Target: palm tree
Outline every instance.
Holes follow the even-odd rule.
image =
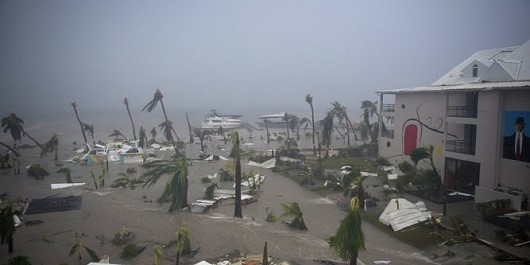
[[[231,152],[231,157],[233,157],[235,161],[235,204],[234,217],[243,218],[241,204],[241,161],[240,163],[241,156],[240,143],[239,134],[236,130],[232,135],[232,144],[233,144]]]
[[[287,149],[290,149],[290,144],[289,127],[289,117],[288,113],[285,113],[283,119],[285,121],[286,125],[286,139],[287,137],[286,141]]]
[[[164,190],[157,202],[162,203],[169,199],[171,203],[168,211],[170,212],[187,207],[188,205],[187,199],[188,187],[188,169],[185,155],[183,154],[171,160],[155,160],[142,165],[147,170],[140,178],[140,180],[145,181],[143,187],[147,186],[149,188],[155,184],[162,176],[170,175]]]
[[[84,131],[87,131],[90,135],[93,141],[94,139],[94,125],[92,124],[83,123],[83,127]]]
[[[13,217],[14,214],[12,202],[8,199],[5,207],[0,210],[0,245],[8,244],[8,253],[13,253],[13,235],[16,229]]]
[[[127,137],[121,133],[121,131],[117,129],[113,129],[113,132],[109,135],[107,136],[110,137],[115,137],[114,141],[119,141],[117,140],[121,137],[126,140],[127,140]]]
[[[73,108],[78,122],[81,130],[82,131],[82,135],[85,143],[85,148],[88,148],[88,144],[87,139],[85,132],[85,128],[84,125],[79,117],[79,115],[77,109],[77,103],[75,102],[71,102],[71,104]]]
[[[354,136],[356,141],[356,136],[354,128],[352,123],[347,114],[347,110],[345,106],[341,105],[339,102],[335,101],[334,103],[330,103],[333,105],[333,111],[336,116],[339,120],[339,124],[342,120],[345,120],[346,124],[347,132],[347,144],[350,145],[350,135],[349,137],[350,128]]]
[[[188,229],[186,220],[185,219],[178,229],[176,234],[177,238],[177,253],[176,264],[179,265],[180,255],[185,254],[189,254],[191,251],[191,243],[189,233],[189,229]]]
[[[361,132],[360,133],[361,139],[365,145],[367,140],[368,140],[369,130],[369,126],[363,121],[357,124],[357,131]]]
[[[36,140],[24,130],[23,125],[24,121],[20,118],[14,113],[12,113],[8,116],[3,118],[1,122],[1,126],[4,127],[4,133],[5,133],[10,130],[11,135],[16,143],[17,139],[20,143],[22,136],[26,136],[32,140],[41,150],[44,150],[44,147]]]
[[[221,136],[222,136],[223,140],[225,144],[227,143],[227,139],[225,133],[225,132],[222,126],[221,125],[218,129],[217,133]]]
[[[267,245],[267,241],[265,241],[264,249],[262,259],[262,265],[266,265],[270,264],[268,262],[268,256]]]
[[[194,143],[194,140],[192,132],[192,128],[190,124],[188,113],[186,111],[186,117],[189,130],[190,141],[188,142],[193,143]]]
[[[377,143],[377,139],[375,139],[369,119],[374,115],[379,116],[377,112],[377,101],[373,102],[372,102],[368,100],[363,100],[361,108],[363,109],[363,113],[361,116],[368,127],[371,141],[373,144]]]
[[[169,121],[165,121],[158,125],[159,129],[163,132],[163,134],[167,141],[173,143],[172,130],[171,131],[172,123],[172,122],[168,120]]]
[[[267,140],[267,144],[271,143],[270,142],[270,135],[268,125],[268,120],[266,119],[264,119],[264,123],[266,128]]]
[[[156,142],[156,138],[157,134],[156,127],[153,127],[151,131],[150,130],[150,134],[152,138],[152,142],[154,143]]]
[[[201,152],[204,152],[204,141],[206,138],[206,136],[210,135],[212,132],[210,130],[198,128],[193,128],[193,131],[194,133],[199,139],[200,140]]]
[[[322,120],[320,122],[322,126],[322,136],[321,134],[322,139],[322,143],[326,145],[326,152],[325,157],[327,158],[329,154],[329,147],[331,143],[333,127],[333,119],[334,115],[333,115],[332,111],[328,111],[326,117]]]
[[[126,109],[128,113],[131,123],[133,132],[133,136],[135,141],[137,140],[135,129],[135,127],[131,113],[129,108],[128,99],[126,98],[124,98],[123,102],[126,107]]]
[[[55,133],[54,133],[49,141],[44,144],[44,148],[41,153],[41,157],[45,156],[48,153],[54,152],[54,161],[58,161],[58,150],[59,142],[58,135]]]
[[[315,125],[314,114],[314,110],[312,102],[313,102],[313,97],[309,94],[307,94],[305,100],[310,106],[311,110],[311,117],[312,131],[312,135],[313,151],[314,155],[316,155],[315,136]]]
[[[299,138],[299,128],[300,118],[296,115],[289,115],[288,120],[289,118],[289,127],[293,133],[296,133],[296,139],[298,142]]]
[[[140,137],[138,145],[143,148],[143,147],[147,145],[148,141],[146,133],[144,128],[141,125],[139,132],[139,137]]]
[[[174,129],[173,130],[172,124],[169,120],[167,116],[167,114],[163,101],[163,96],[160,90],[158,89],[157,89],[152,100],[143,107],[142,111],[152,112],[158,104],[159,103],[160,103],[164,117],[166,130],[169,130],[169,134],[165,134],[166,136],[171,142],[177,155],[179,154],[177,145],[176,144],[171,133],[172,132],[174,133],[177,138],[177,141],[180,141],[178,136]]]
[[[341,225],[336,232],[335,236],[330,239],[330,246],[339,257],[348,261],[350,265],[354,265],[357,264],[358,253],[361,249],[366,250],[364,242],[364,235],[361,228],[361,218],[359,208],[359,203],[357,198],[353,196],[347,216],[341,221]]]

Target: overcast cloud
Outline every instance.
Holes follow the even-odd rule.
[[[530,1],[475,1],[455,0],[433,1],[418,0],[358,1],[287,1],[283,0],[251,1],[109,1],[105,0],[85,1],[34,1],[0,0],[0,114],[20,111],[23,102],[35,108],[68,108],[71,101],[96,107],[120,107],[124,97],[128,97],[131,106],[144,106],[158,87],[162,90],[168,105],[184,109],[242,109],[254,106],[306,108],[305,95],[312,94],[317,108],[328,108],[331,101],[338,101],[350,109],[358,109],[363,99],[377,100],[376,90],[402,88],[430,84],[477,50],[521,45],[530,38]]]

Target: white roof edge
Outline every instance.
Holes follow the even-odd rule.
[[[525,81],[513,81],[491,82],[484,82],[470,83],[458,85],[449,85],[427,86],[407,88],[388,90],[376,91],[377,94],[395,94],[424,92],[435,92],[452,91],[465,90],[472,91],[495,90],[502,90],[525,89],[530,89],[530,79]]]

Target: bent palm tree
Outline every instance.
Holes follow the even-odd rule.
[[[85,128],[84,124],[79,117],[79,115],[77,109],[77,103],[75,102],[71,102],[71,104],[74,110],[76,117],[77,120],[79,124],[85,144],[85,148],[88,148],[87,145],[88,144],[87,139],[85,132],[86,129]]]
[[[30,139],[42,150],[44,150],[44,147],[36,140],[24,130],[23,125],[24,121],[18,117],[15,113],[12,113],[8,116],[3,118],[1,124],[2,127],[4,127],[4,133],[8,132],[9,130],[15,142],[16,141],[21,141],[22,136],[26,136]]]
[[[128,99],[126,98],[124,98],[123,102],[126,107],[127,112],[131,122],[132,127],[133,135],[135,142],[137,139],[135,129],[135,125],[130,111],[129,106]]]
[[[347,114],[347,110],[345,106],[341,105],[339,102],[335,101],[336,102],[332,103],[333,107],[333,111],[338,119],[339,119],[339,121],[345,120],[346,124],[347,132],[347,144],[350,145],[350,138],[349,134],[351,128],[351,131],[354,135],[354,139],[357,140],[357,139],[353,125]]]
[[[179,153],[178,148],[175,142],[171,133],[171,131],[174,133],[177,138],[177,141],[180,141],[178,136],[174,129],[173,130],[172,124],[169,119],[168,119],[166,110],[163,101],[163,96],[160,90],[158,89],[157,89],[152,100],[145,105],[142,110],[143,111],[152,112],[158,104],[159,103],[160,103],[162,110],[164,116],[166,129],[170,131],[170,133],[169,134],[165,133],[166,137],[171,141],[177,156]]]
[[[155,184],[162,177],[168,175],[170,176],[163,192],[158,200],[159,203],[163,203],[169,199],[170,203],[169,212],[172,212],[178,209],[181,209],[188,206],[187,198],[188,188],[188,169],[185,155],[179,155],[176,159],[170,160],[156,160],[143,165],[141,166],[148,170],[139,179],[145,182],[143,186],[147,186],[149,188]]]
[[[375,139],[369,119],[374,115],[379,116],[377,112],[377,101],[373,102],[372,102],[368,100],[363,100],[361,108],[363,109],[363,113],[361,116],[368,127],[371,141],[371,143],[376,143],[378,139]]]
[[[191,128],[189,117],[187,111],[186,113],[186,117],[189,131],[190,141],[188,142],[193,143],[194,143],[194,140],[192,130],[192,126]]]
[[[289,216],[293,217],[292,221],[288,224],[292,227],[298,228],[302,230],[308,231],[307,227],[303,218],[303,214],[297,202],[293,202],[288,205],[287,204],[283,204],[281,205],[283,209],[283,214],[279,217],[281,218],[285,216]]]
[[[330,239],[330,246],[339,257],[348,261],[350,265],[354,265],[357,264],[357,259],[359,251],[363,249],[365,250],[364,237],[361,227],[361,218],[359,208],[359,203],[357,197],[353,197],[350,206],[347,216],[342,221],[340,226],[336,232],[335,236]]]
[[[231,153],[231,157],[233,157],[235,161],[235,204],[234,217],[242,218],[241,199],[241,164],[240,160],[241,156],[239,134],[236,130],[232,135],[232,144],[233,144]]]
[[[312,102],[313,102],[313,97],[309,94],[307,94],[305,100],[310,106],[311,110],[311,115],[312,133],[313,152],[314,155],[316,155],[315,136],[315,125],[314,114],[314,110]]]

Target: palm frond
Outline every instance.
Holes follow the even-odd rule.
[[[158,103],[162,100],[163,96],[160,90],[158,89],[157,89],[152,100],[148,103],[142,108],[142,111],[152,112],[156,107]]]
[[[85,246],[84,247],[89,256],[91,257],[92,261],[96,262],[100,260],[100,259],[94,250],[91,249]]]

